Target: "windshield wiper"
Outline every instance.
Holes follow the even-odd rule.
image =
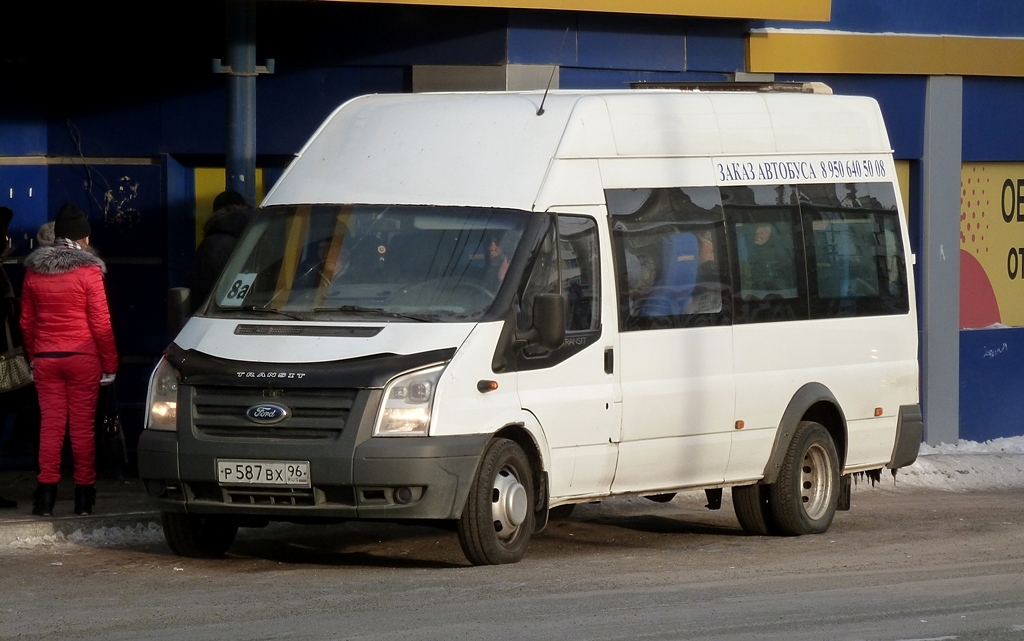
[[[432,322],[434,319],[427,317],[401,313],[383,309],[376,307],[368,307],[353,305],[344,305],[336,307],[322,307],[314,309],[315,312],[341,312],[381,316],[411,320],[422,322]]]
[[[220,311],[225,312],[237,311],[252,312],[279,315],[294,320],[306,320],[298,316],[273,308],[269,308],[259,307],[255,305],[246,306],[235,308],[220,308]]]

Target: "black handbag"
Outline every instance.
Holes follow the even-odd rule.
[[[96,434],[97,466],[100,470],[105,468],[118,473],[128,461],[126,442],[119,414],[115,384],[100,386],[96,419]]]

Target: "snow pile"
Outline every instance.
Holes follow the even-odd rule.
[[[40,536],[23,537],[9,543],[7,547],[11,550],[25,549],[50,546],[77,545],[89,547],[128,547],[143,544],[164,542],[163,530],[159,524],[152,522],[150,523],[138,523],[133,526],[113,527],[102,526],[88,531],[78,529],[67,535],[61,532]]]
[[[961,441],[957,444],[941,444],[933,447],[922,443],[917,461],[911,466],[898,470],[896,484],[956,491],[1024,487],[1024,440],[1024,436],[995,439],[981,443],[970,441]]]

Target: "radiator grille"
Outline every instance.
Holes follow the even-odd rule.
[[[309,440],[333,438],[345,428],[357,394],[357,389],[255,389],[231,387],[197,386],[192,389],[192,421],[196,431],[207,436]],[[252,422],[246,417],[247,410],[254,405],[272,403],[286,407],[289,412],[288,417],[277,423],[267,425]]]

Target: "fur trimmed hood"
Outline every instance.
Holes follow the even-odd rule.
[[[24,263],[26,267],[40,274],[54,275],[70,272],[83,267],[96,266],[100,268],[101,272],[106,273],[105,263],[98,257],[83,249],[75,249],[61,246],[39,247],[25,258]]]

